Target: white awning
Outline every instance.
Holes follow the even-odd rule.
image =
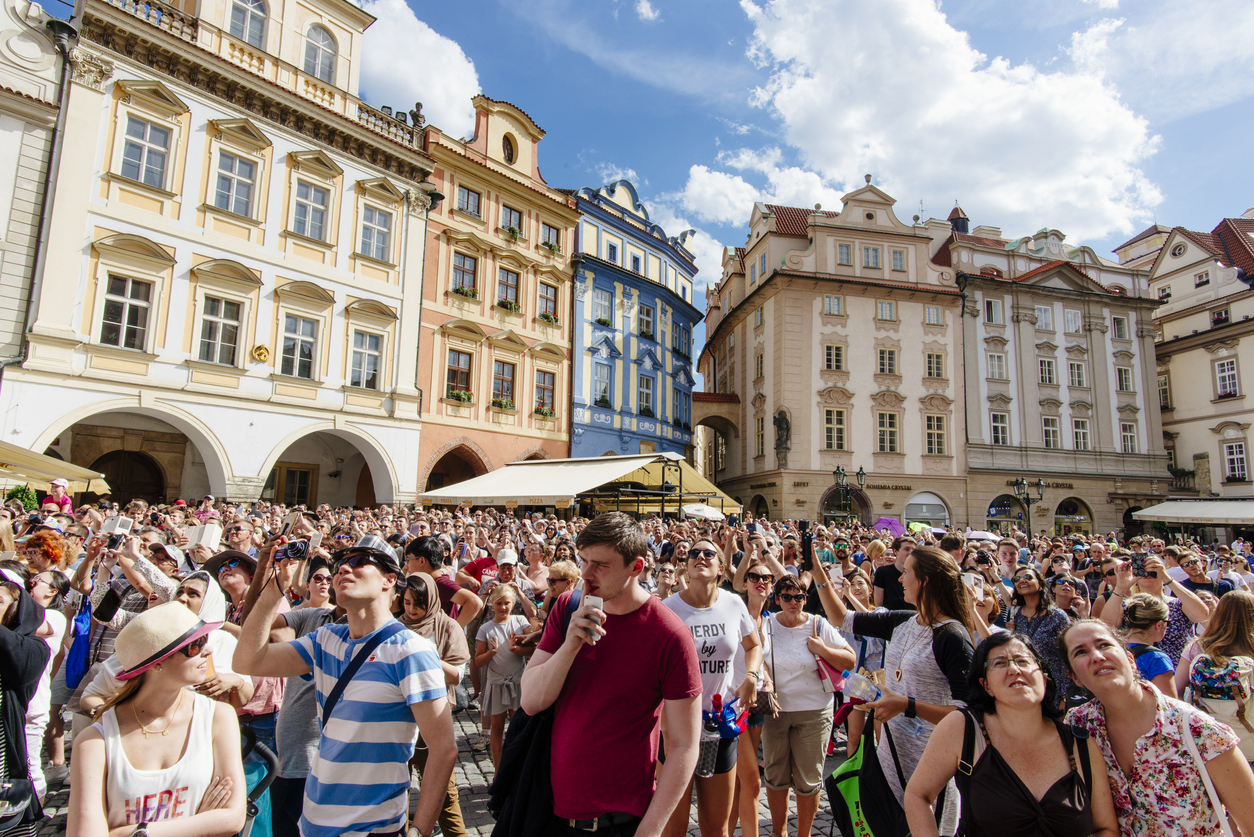
[[[1176,500],[1164,502],[1132,513],[1134,519],[1146,521],[1155,521],[1179,524],[1226,525],[1254,525],[1254,500]]]
[[[37,453],[7,442],[0,441],[0,479],[13,484],[24,483],[39,491],[49,491],[51,481],[60,478],[67,479],[70,493],[86,491],[105,493],[110,491],[103,474],[43,454]]]

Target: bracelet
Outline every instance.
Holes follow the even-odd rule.
[[[757,682],[761,682],[762,676],[760,672],[755,670],[747,671],[747,674],[753,677]]]
[[[830,579],[828,582],[824,582],[822,583],[816,584],[816,590],[821,590],[831,585]]]
[[[1112,591],[1111,595],[1114,596],[1118,596],[1121,598],[1126,598],[1123,594],[1116,591]]]
[[[904,714],[906,718],[917,718],[916,705],[916,699],[913,697],[907,697],[908,704]]]

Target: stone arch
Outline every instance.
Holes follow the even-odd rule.
[[[551,454],[542,446],[537,445],[528,448],[520,453],[513,461],[518,462],[529,460],[548,460],[553,458]]]
[[[427,483],[433,468],[445,455],[463,448],[469,456],[464,457],[471,466],[476,476],[481,476],[492,470],[489,456],[474,440],[468,437],[462,436],[449,441],[440,447],[429,456],[419,476],[418,485],[420,494],[426,491]]]
[[[331,421],[312,423],[290,433],[272,448],[257,476],[264,482],[284,452],[296,442],[308,436],[323,433],[335,436],[351,443],[363,457],[370,470],[377,501],[383,503],[394,502],[400,484],[393,462],[383,445],[371,435],[349,424],[338,425]]]
[[[854,488],[850,491],[849,504],[846,508],[842,506],[841,499],[837,485],[833,484],[824,492],[819,501],[818,508],[819,519],[824,521],[828,520],[828,515],[835,515],[843,511],[851,512],[861,523],[868,526],[871,522],[871,504],[864,491]]]

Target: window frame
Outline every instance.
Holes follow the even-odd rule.
[[[1215,400],[1240,397],[1242,393],[1239,371],[1238,357],[1225,357],[1216,359],[1212,363],[1212,381],[1214,386]],[[1231,389],[1224,389],[1225,378],[1230,378]],[[1231,363],[1231,372],[1221,371]]]
[[[482,220],[482,193],[462,184],[457,185],[455,210],[464,214]],[[473,202],[473,209],[469,208]]]
[[[335,86],[338,66],[338,43],[333,33],[323,25],[315,22],[310,25],[305,33],[305,48],[301,67],[305,73],[327,84]],[[314,42],[310,35],[316,30],[324,34],[329,42],[329,47],[325,44]],[[309,68],[313,58],[313,69]]]
[[[1057,366],[1056,359],[1052,358],[1038,358],[1038,383],[1042,385],[1054,386],[1058,386]]]
[[[844,345],[840,344],[824,344],[824,348],[823,371],[845,371],[844,360]]]
[[[541,281],[538,283],[537,294],[537,315],[548,313],[556,318],[559,305],[559,291],[558,286],[551,283]],[[552,290],[552,295],[546,295],[545,290]]]
[[[492,357],[493,369],[491,396],[492,400],[501,399],[510,401],[517,409],[517,378],[519,365],[516,361]],[[504,393],[508,384],[508,394]],[[504,374],[508,370],[508,374]]]
[[[535,371],[535,383],[533,399],[533,410],[542,406],[555,411],[556,399],[557,371],[548,369],[538,368]],[[549,380],[546,383],[542,376],[547,376]]]
[[[377,331],[351,324],[348,329],[350,337],[348,373],[346,386],[376,392],[383,392],[386,388],[386,354],[387,340],[386,335]],[[358,371],[357,367],[358,355],[363,358],[376,357],[378,366],[375,371],[377,386],[365,385],[364,364],[362,368],[363,376],[361,383],[354,383],[354,377]],[[355,342],[358,335],[376,339],[378,343],[377,350],[366,347],[358,348]]]
[[[228,17],[227,33],[232,37],[258,49],[267,50],[267,39],[270,19],[268,5],[262,0],[258,0],[254,3],[248,3],[243,0],[233,0]],[[249,24],[255,14],[261,19],[260,31],[254,41],[250,35],[252,28]],[[239,34],[235,32],[236,21],[235,14],[237,7],[241,9],[245,15],[244,21]],[[260,13],[255,10],[258,6],[262,9]]]
[[[1222,450],[1224,465],[1225,482],[1249,481],[1248,451],[1245,440],[1233,440],[1222,443]],[[1239,462],[1239,473],[1233,466]]]
[[[1169,374],[1158,374],[1157,381],[1158,396],[1160,409],[1172,409],[1170,379]]]
[[[637,334],[642,336],[646,333],[652,336],[644,339],[651,339],[656,340],[657,335],[655,309],[654,305],[641,303],[638,308],[637,325]]]
[[[765,358],[764,352],[757,352],[754,357],[754,381],[764,378],[765,362],[764,358]]]
[[[754,458],[765,457],[765,416],[756,416],[754,420],[754,429],[755,451]]]
[[[1116,366],[1116,392],[1130,393],[1135,392],[1135,388],[1133,384],[1133,372],[1132,367],[1124,366]]]
[[[844,316],[843,307],[843,296],[839,295],[825,294],[823,304],[823,315],[828,316]]]
[[[1002,411],[990,411],[990,444],[997,446],[1010,446],[1011,442],[1010,414]]]
[[[473,400],[474,386],[473,372],[474,374],[475,356],[473,352],[450,346],[446,346],[446,371],[443,394],[446,400],[458,401],[450,396],[454,390],[471,393]],[[465,357],[466,363],[464,369],[460,364],[461,357]],[[459,385],[463,375],[466,385],[463,389]],[[459,365],[454,365],[455,355],[459,361]]]
[[[493,304],[505,301],[512,302],[517,305],[521,305],[520,299],[522,279],[522,274],[518,271],[505,266],[498,264],[498,276],[496,286],[496,297]]]
[[[195,360],[199,363],[203,363],[230,368],[241,368],[242,352],[247,325],[245,303],[229,295],[223,295],[212,289],[208,292],[202,292],[199,288],[196,295],[197,317],[195,321],[196,347]],[[235,322],[235,344],[232,351],[232,359],[229,363],[220,360],[222,343],[221,334],[221,326],[231,321],[221,314],[210,314],[207,309],[210,300],[221,303],[223,307],[228,304],[237,306],[239,314]],[[214,341],[214,359],[210,360],[203,357],[206,339],[204,333],[206,325],[212,323],[218,326],[218,336]]]
[[[276,367],[277,374],[285,377],[314,382],[321,382],[321,356],[322,342],[325,320],[305,311],[281,308],[279,312],[279,349]],[[309,339],[312,344],[312,350],[310,354],[310,374],[307,376],[299,374],[299,350],[292,358],[292,372],[284,371],[285,365],[288,359],[287,342],[289,336],[295,337],[298,343],[303,343],[307,338],[299,332],[294,334],[288,332],[288,318],[293,318],[301,322],[311,322],[314,326],[314,335]]]
[[[1129,319],[1124,316],[1113,315],[1111,319],[1111,325],[1112,339],[1123,340],[1130,340]]]
[[[1072,417],[1073,433],[1073,449],[1082,452],[1088,452],[1092,450],[1090,428],[1090,422],[1088,418],[1082,418]]]
[[[877,351],[877,374],[886,375],[899,375],[899,365],[898,361],[897,350],[892,348],[879,348]]]
[[[1064,309],[1064,334],[1083,334],[1083,312],[1076,309]],[[1075,324],[1075,328],[1071,328],[1073,319]]]
[[[925,325],[940,326],[945,326],[943,306],[932,304],[925,304]]]
[[[1037,320],[1035,328],[1042,331],[1054,332],[1053,315],[1053,305],[1034,305],[1034,312]]]
[[[249,219],[254,219],[260,191],[261,164],[254,154],[242,154],[235,150],[217,147],[218,164],[213,170],[214,177],[212,206],[218,210]],[[245,164],[253,168],[253,176],[251,181],[234,171],[229,171],[223,168],[223,159],[226,155],[232,157],[237,164]],[[252,192],[247,199],[247,211],[239,212],[237,207],[238,199],[237,188],[240,182],[247,183]],[[231,187],[227,194],[228,206],[218,206],[218,201],[222,194],[221,184],[224,179],[230,181]]]
[[[895,300],[887,299],[878,299],[876,302],[876,319],[885,322],[897,322],[897,313]],[[890,315],[886,317],[882,315],[886,313]]]
[[[1210,283],[1209,269],[1196,274],[1194,274],[1195,288],[1208,286]]]
[[[554,244],[559,250],[561,246],[561,232],[560,228],[542,221],[541,224],[541,245]],[[550,239],[550,230],[552,235]]]
[[[613,242],[606,242],[606,260],[618,266],[618,245]]]
[[[614,401],[614,373],[613,366],[609,363],[594,361],[591,378],[592,384],[592,389],[591,393],[593,405],[597,405],[603,396],[610,406],[602,408],[613,409]],[[601,374],[604,370],[604,395],[597,393],[602,383]]]
[[[925,442],[924,454],[934,456],[948,456],[946,416],[939,414],[924,414]]]
[[[594,287],[592,293],[593,301],[593,320],[608,319],[613,326],[614,320],[615,298],[615,291]]]
[[[333,215],[335,192],[333,185],[319,179],[298,176],[294,178],[295,182],[292,192],[292,199],[290,221],[288,232],[309,240],[334,246],[334,220]],[[312,234],[312,221],[307,219],[305,232],[297,228],[300,223],[299,209],[303,204],[317,209],[317,205],[310,200],[303,200],[300,195],[301,186],[307,186],[311,192],[318,190],[326,193],[326,203],[320,208],[324,214],[322,222],[323,226],[322,235],[318,236]]]
[[[986,359],[988,370],[987,377],[991,380],[1005,381],[1009,380],[1008,376],[1006,360],[1006,355],[1001,352],[987,352]]]
[[[1086,364],[1082,361],[1072,360],[1068,360],[1068,388],[1088,388]]]
[[[657,418],[658,412],[656,402],[656,380],[654,376],[638,372],[637,378],[636,399],[636,413],[641,416],[646,408]]]
[[[900,439],[901,425],[900,414],[895,411],[876,411],[877,446],[876,452],[886,454],[901,454]]]
[[[1060,417],[1056,416],[1042,416],[1042,444],[1044,448],[1054,450],[1062,450]],[[1052,436],[1053,444],[1049,444]]]
[[[940,352],[925,352],[925,377],[935,379],[946,379],[945,359],[945,354]]]
[[[117,119],[118,133],[115,142],[114,164],[110,171],[127,183],[166,193],[175,192],[170,186],[177,159],[176,153],[180,136],[177,120],[145,110],[132,109],[119,110]],[[163,149],[165,157],[159,184],[148,183],[143,177],[149,157],[148,148],[160,148],[148,139],[149,129],[154,127],[167,133],[168,146]],[[144,151],[138,170],[139,177],[132,177],[124,173],[124,167],[129,161],[126,150],[132,140]],[[129,131],[131,120],[146,125],[143,138],[132,136]]]
[[[450,293],[458,288],[468,288],[478,293],[477,277],[480,259],[479,255],[473,255],[454,249],[450,264]],[[473,264],[469,269],[470,283],[466,284],[465,277],[467,271],[465,260],[469,259]],[[463,260],[461,264],[457,263],[459,259]]]
[[[852,266],[852,244],[846,243],[837,243],[837,264],[841,266]]]
[[[104,273],[103,283],[98,290],[100,300],[93,323],[94,345],[131,352],[152,353],[151,348],[156,338],[154,326],[161,321],[157,318],[159,300],[162,284],[150,277],[108,268]],[[111,300],[123,304],[122,312],[118,323],[118,343],[107,342],[104,338],[105,310]],[[127,321],[132,307],[146,311],[140,346],[126,346]],[[136,283],[148,287],[148,300],[139,300],[129,294]],[[113,279],[125,280],[126,293],[122,294],[112,293],[110,287]]]
[[[880,247],[872,245],[862,245],[863,255],[863,268],[868,269],[882,269],[880,255]]]
[[[395,264],[394,254],[395,240],[392,234],[395,229],[396,214],[393,210],[385,208],[372,201],[363,201],[361,205],[361,212],[359,221],[357,254],[381,262],[389,264]],[[386,237],[382,256],[375,252],[368,252],[366,248],[366,232],[368,227],[375,232],[373,246],[376,251],[380,249],[377,239],[378,231],[382,229],[383,233]],[[373,212],[376,217],[380,215],[386,216],[389,221],[387,228],[383,229],[375,222],[367,221],[367,212]]]
[[[643,275],[643,262],[641,256],[633,252],[630,256],[630,271],[639,275]]]
[[[847,443],[846,410],[839,408],[824,408],[824,450],[831,451],[845,451]]]
[[[1004,304],[1004,299],[984,298],[984,323],[992,325],[1005,325]]]
[[[1139,434],[1136,422],[1120,422],[1121,449],[1123,454],[1139,454]]]
[[[903,249],[890,249],[890,262],[892,271],[903,272],[907,271],[907,264],[906,251]]]
[[[502,229],[508,229],[511,227],[519,231],[520,238],[523,234],[523,213],[506,204],[502,203],[500,225]]]

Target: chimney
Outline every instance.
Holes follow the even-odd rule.
[[[957,204],[948,217],[953,233],[969,234],[969,220],[967,216]]]

